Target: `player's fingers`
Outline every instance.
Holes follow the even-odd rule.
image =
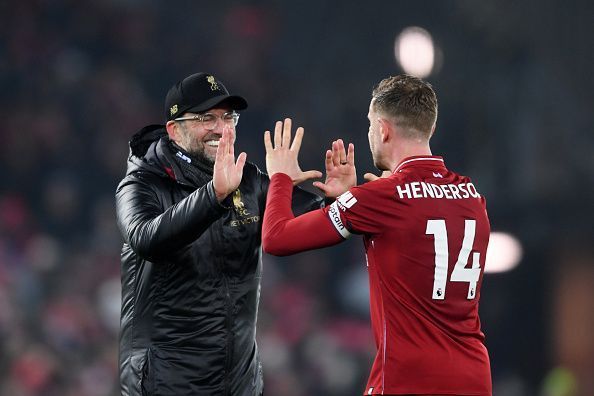
[[[312,185],[320,190],[326,195],[327,189],[326,185],[324,183],[317,181],[316,181],[312,183]]]
[[[300,128],[297,128],[293,142],[291,145],[291,151],[299,152],[301,145],[304,133],[304,128],[302,127],[298,127]]]
[[[379,179],[379,177],[371,173],[365,173],[364,175],[364,179],[368,181],[373,181]]]
[[[273,148],[270,135],[270,131],[266,130],[264,134],[264,141],[265,149],[267,153],[272,153],[273,149]]]
[[[292,120],[289,118],[285,118],[283,127],[282,142],[282,146],[288,150],[290,146],[291,136]]]
[[[303,172],[303,176],[304,180],[320,178],[323,176],[322,172],[315,170],[309,170],[311,171],[307,171]]]
[[[352,166],[355,166],[355,156],[354,145],[353,143],[349,143],[347,157],[347,163]]]
[[[339,160],[340,164],[343,165],[347,164],[347,155],[345,150],[344,143],[342,139],[338,139],[337,141]]]
[[[274,138],[274,148],[277,149],[281,148],[282,144],[282,132],[283,124],[281,121],[277,121],[275,125]]]
[[[339,166],[340,164],[340,156],[339,152],[338,145],[337,141],[333,141],[332,146],[332,155],[333,165],[335,166]]]
[[[325,159],[325,167],[327,172],[331,171],[332,170],[334,166],[333,163],[332,152],[331,150],[327,150],[326,152]]]

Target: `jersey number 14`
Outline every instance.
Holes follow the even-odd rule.
[[[465,220],[465,227],[462,245],[455,265],[450,277],[450,281],[455,282],[465,282],[469,283],[467,299],[474,299],[476,296],[476,289],[481,270],[479,262],[480,252],[473,252],[472,257],[472,267],[466,268],[471,250],[474,243],[476,227],[476,220]],[[427,220],[426,235],[434,235],[435,261],[435,266],[433,292],[432,298],[436,300],[441,300],[445,299],[448,273],[448,263],[449,259],[448,240],[446,224],[445,220],[442,219],[438,220]]]

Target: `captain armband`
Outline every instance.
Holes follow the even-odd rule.
[[[343,223],[341,218],[337,200],[331,204],[327,213],[329,217],[332,224],[338,232],[344,239],[348,239],[351,235],[351,234]]]

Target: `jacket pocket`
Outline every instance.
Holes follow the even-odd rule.
[[[141,384],[140,382],[142,396],[150,396],[155,394],[154,377],[154,356],[152,348],[148,348],[146,352],[144,362],[142,366],[141,377]]]
[[[130,395],[147,396],[152,394],[152,388],[150,388],[150,378],[152,378],[150,372],[151,348],[142,348],[134,351],[131,356],[129,365],[131,372],[132,381],[127,381],[129,384]]]

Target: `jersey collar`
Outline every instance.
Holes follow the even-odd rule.
[[[441,156],[411,156],[403,159],[398,165],[393,172],[394,174],[405,168],[416,166],[445,167],[444,161]]]

